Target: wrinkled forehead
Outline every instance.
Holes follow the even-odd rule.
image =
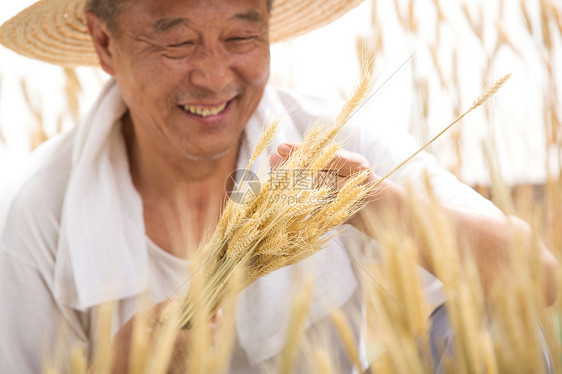
[[[217,13],[237,12],[241,9],[252,9],[257,13],[263,13],[269,14],[273,0],[116,0],[122,3],[121,10],[128,10],[134,12],[146,12],[154,16],[159,16],[171,13],[186,15],[191,15],[195,16],[197,13],[213,11]]]
[[[128,29],[142,26],[144,32],[163,32],[179,26],[184,26],[196,23],[205,26],[206,21],[210,27],[213,22],[240,21],[257,24],[267,24],[269,16],[268,0],[130,0],[121,13],[119,23]]]

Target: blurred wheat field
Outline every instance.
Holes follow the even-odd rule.
[[[497,1],[494,6],[484,7],[483,2],[430,0],[372,0],[372,28],[370,34],[357,39],[357,47],[368,45],[376,51],[374,65],[381,65],[394,46],[386,28],[389,13],[400,27],[403,38],[416,45],[417,55],[411,62],[411,89],[415,98],[410,109],[410,131],[423,141],[432,138],[436,124],[431,123],[437,110],[456,118],[474,97],[466,94],[473,85],[482,86],[503,69],[502,62],[507,57],[533,60],[540,73],[540,123],[532,124],[541,135],[546,154],[542,180],[528,183],[508,184],[504,179],[497,153],[498,138],[508,135],[491,130],[479,146],[482,160],[487,167],[488,182],[472,186],[479,192],[493,201],[504,213],[516,215],[529,223],[562,264],[562,57],[562,7],[559,2],[548,0]],[[485,296],[470,258],[459,259],[451,232],[437,203],[421,215],[418,203],[412,195],[411,210],[418,213],[417,228],[431,245],[433,266],[444,284],[455,340],[456,360],[446,363],[446,373],[537,373],[544,370],[536,321],[540,321],[557,372],[562,373],[562,301],[560,295],[554,307],[545,308],[540,297],[541,275],[537,267],[536,243],[516,242],[513,247],[512,265],[516,272],[506,286]],[[353,252],[364,268],[362,282],[366,297],[367,353],[373,373],[428,373],[433,371],[428,359],[428,318],[433,308],[424,299],[420,281],[416,274],[416,249],[414,241],[405,236],[389,211],[386,233],[380,243],[382,260],[358,247]],[[331,337],[308,340],[303,337],[303,319],[309,306],[310,287],[303,287],[302,292],[294,296],[285,349],[278,364],[270,372],[290,373],[296,360],[305,360],[312,373],[338,373],[338,363],[333,360]],[[228,295],[223,306],[224,317],[218,341],[212,349],[208,332],[197,328],[194,333],[200,343],[185,358],[190,372],[227,373],[234,336],[234,316],[235,295]],[[173,329],[167,325],[158,327],[150,339],[142,332],[149,322],[148,317],[137,322],[135,340],[131,349],[132,361],[131,373],[165,373],[172,356]],[[67,111],[60,114],[56,131],[46,129],[44,115],[29,92],[29,82],[22,81],[21,88],[35,124],[29,135],[32,149],[62,128],[62,117],[78,121],[81,89],[80,77],[72,70],[65,70]],[[447,133],[431,151],[446,150],[439,154],[449,156],[445,164],[459,179],[464,179],[463,167],[474,162],[466,153],[464,138],[468,129],[462,124]],[[80,350],[62,350],[60,356],[45,359],[44,373],[58,373],[62,362],[75,374],[88,372],[89,358]],[[109,374],[112,351],[110,340],[110,306],[102,306],[99,315],[105,322],[105,343],[96,348],[97,365],[96,372]],[[478,46],[479,56],[474,56],[475,66],[467,66],[460,49],[446,41],[446,33],[452,30],[467,33]],[[349,324],[341,313],[334,311],[332,318],[351,362],[358,362],[360,347],[353,346]],[[485,124],[500,120],[510,108],[498,108],[499,101],[493,100],[482,108],[480,119]],[[476,70],[479,82],[467,82],[462,76],[466,69]],[[462,15],[466,27],[451,25],[452,13]],[[0,143],[10,141],[0,133]],[[360,59],[363,49],[357,48]]]

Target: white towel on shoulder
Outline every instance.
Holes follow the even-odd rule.
[[[84,310],[94,305],[110,300],[120,299],[140,293],[147,288],[147,253],[141,199],[131,182],[124,140],[120,133],[122,127],[116,125],[127,110],[116,83],[112,79],[104,89],[86,120],[78,127],[73,147],[71,171],[63,206],[55,272],[55,297],[75,309]]]

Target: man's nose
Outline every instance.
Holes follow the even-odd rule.
[[[214,92],[220,92],[229,86],[232,82],[234,78],[234,74],[228,54],[220,45],[212,46],[207,46],[201,45],[195,60],[193,69],[191,75],[191,83],[199,87],[207,89]]]

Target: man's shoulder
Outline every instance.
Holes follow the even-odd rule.
[[[298,141],[310,127],[316,124],[321,124],[328,125],[334,122],[338,112],[341,107],[341,102],[333,98],[324,98],[288,89],[275,86],[268,86],[258,109],[258,116],[261,122],[267,122],[274,118],[281,120],[283,128],[283,134],[289,137],[283,141]]]
[[[3,246],[11,246],[11,238],[18,237],[26,241],[38,236],[47,237],[54,241],[53,234],[58,228],[65,191],[70,172],[74,131],[69,131],[53,138],[46,142],[31,154],[21,170],[3,188],[4,192],[0,204],[0,239]],[[11,251],[19,251],[19,248],[4,248]]]
[[[73,140],[75,131],[73,130],[58,135],[48,140],[35,150],[24,163],[22,168],[8,183],[7,187],[11,194],[12,200],[51,198],[55,192],[56,195],[62,183],[68,179],[71,163]]]
[[[343,104],[343,100],[335,97],[323,97],[312,95],[302,92],[276,86],[267,86],[266,95],[274,100],[278,100],[290,114],[306,113],[312,116],[323,117],[333,117],[341,107]]]

